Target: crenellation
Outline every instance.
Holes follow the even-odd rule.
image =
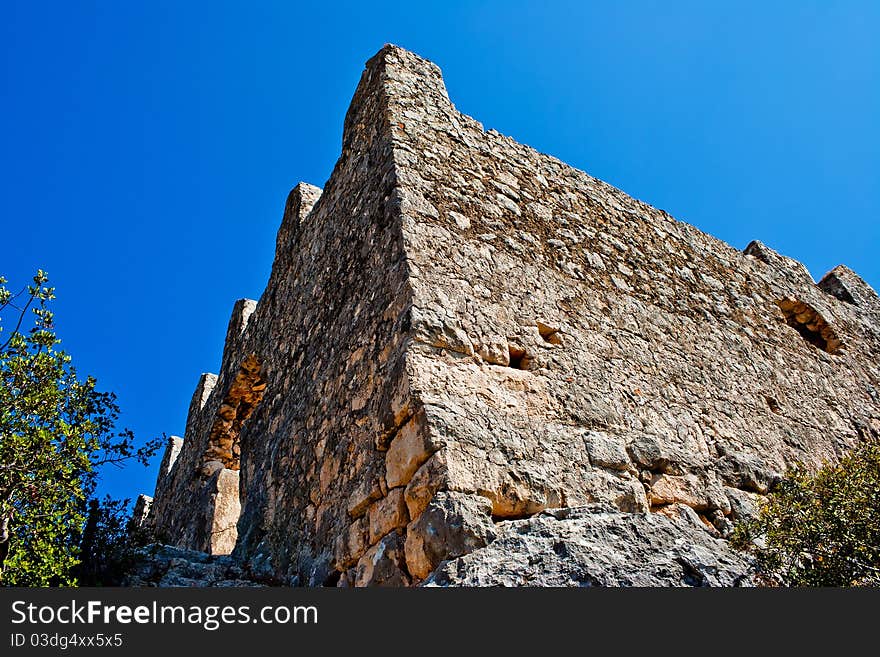
[[[875,291],[856,273],[844,265],[839,265],[826,273],[817,285],[821,290],[845,303],[862,308],[876,316],[880,316],[880,299]]]
[[[167,488],[171,479],[171,474],[181,450],[183,442],[182,438],[175,436],[169,436],[160,466],[153,498],[164,497],[167,493]]]
[[[131,524],[138,530],[147,530],[151,529],[151,519],[150,514],[152,505],[154,498],[140,493],[136,499],[132,512]]]
[[[803,264],[791,258],[780,254],[757,240],[753,240],[742,252],[764,263],[775,273],[797,283],[806,284],[814,284],[813,278]]]
[[[294,257],[294,251],[301,225],[306,219],[321,196],[322,189],[300,181],[290,192],[287,199],[281,224],[277,233],[275,258],[276,262],[287,261]]]
[[[244,339],[243,335],[247,327],[251,317],[255,311],[258,305],[257,301],[249,299],[238,299],[235,303],[228,323],[224,351],[224,356],[229,356],[233,357],[237,355],[237,347]],[[224,363],[224,370],[228,364]]]
[[[195,420],[194,413],[203,409],[208,401],[217,381],[217,375],[212,373],[203,373],[200,377],[196,390],[193,397],[193,403],[197,405],[197,410],[191,404],[188,418],[187,425],[189,427],[190,419]]]

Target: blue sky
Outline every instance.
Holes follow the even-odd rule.
[[[455,106],[495,129],[592,174],[740,248],[756,238],[805,263],[816,279],[839,262],[851,266],[876,288],[880,285],[880,45],[880,2],[453,2],[431,3],[107,2],[6,2],[0,12],[0,114],[3,136],[0,158],[1,275],[21,284],[39,267],[48,271],[57,290],[58,331],[79,369],[119,395],[123,423],[142,437],[182,433],[188,403],[200,372],[217,370],[228,316],[237,297],[259,298],[267,279],[286,193],[300,180],[323,186],[339,154],[343,118],[365,61],[387,42],[400,44],[440,64]],[[135,466],[105,474],[102,491],[127,498],[153,489],[156,465],[148,470]]]

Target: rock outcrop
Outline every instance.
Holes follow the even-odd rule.
[[[300,585],[529,584],[735,584],[748,582],[748,564],[721,540],[795,461],[811,466],[836,459],[861,440],[880,434],[880,298],[862,279],[845,267],[835,268],[817,285],[803,266],[756,241],[740,251],[584,173],[505,137],[454,110],[437,66],[401,48],[387,46],[368,62],[345,120],[341,157],[323,190],[301,183],[290,194],[278,234],[273,270],[260,302],[241,300],[234,305],[219,375],[203,375],[192,399],[184,439],[169,446],[148,518],[163,541],[216,555],[226,553],[267,579]]]
[[[228,556],[213,556],[202,552],[156,544],[139,549],[135,556],[135,566],[127,573],[122,585],[141,587],[241,587],[266,585],[249,578],[248,574],[235,560]]]
[[[750,561],[731,549],[722,539],[714,538],[697,525],[684,525],[660,514],[623,514],[612,508],[581,507],[543,512],[529,519],[500,523],[497,536],[492,543],[458,558],[443,562],[425,583],[430,586],[740,586],[752,584]]]

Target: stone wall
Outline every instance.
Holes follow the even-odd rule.
[[[216,384],[203,377],[194,396],[180,457],[158,483],[152,514],[157,527],[179,546],[220,553],[235,545],[235,556],[276,581],[301,584],[408,585],[427,579],[443,562],[447,581],[486,582],[460,570],[486,561],[479,552],[546,508],[594,507],[619,513],[607,526],[656,527],[643,514],[657,511],[690,533],[695,527],[717,539],[795,462],[817,465],[880,433],[880,300],[871,288],[847,267],[836,267],[816,285],[804,266],[755,241],[742,252],[577,170],[484,127],[454,110],[436,66],[404,50],[388,45],[368,62],[345,121],[342,155],[323,191],[301,184],[291,193],[279,233],[272,275],[260,301],[237,303]],[[575,523],[527,523],[521,527],[596,527],[586,520]]]

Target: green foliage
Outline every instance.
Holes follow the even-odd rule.
[[[28,586],[73,585],[87,501],[95,491],[99,466],[107,464],[119,465],[133,458],[145,464],[160,445],[159,438],[136,450],[131,431],[114,431],[119,412],[114,394],[97,391],[94,377],[79,378],[68,354],[58,348],[53,315],[47,304],[56,297],[45,272],[39,270],[32,283],[15,295],[6,288],[6,280],[0,277],[0,584]],[[22,327],[31,318],[32,326],[24,331]]]
[[[733,546],[755,554],[760,572],[768,583],[792,586],[880,586],[880,445],[880,441],[872,440],[861,444],[836,465],[826,465],[813,474],[801,468],[789,473],[761,508],[757,518],[738,524],[731,539]]]

